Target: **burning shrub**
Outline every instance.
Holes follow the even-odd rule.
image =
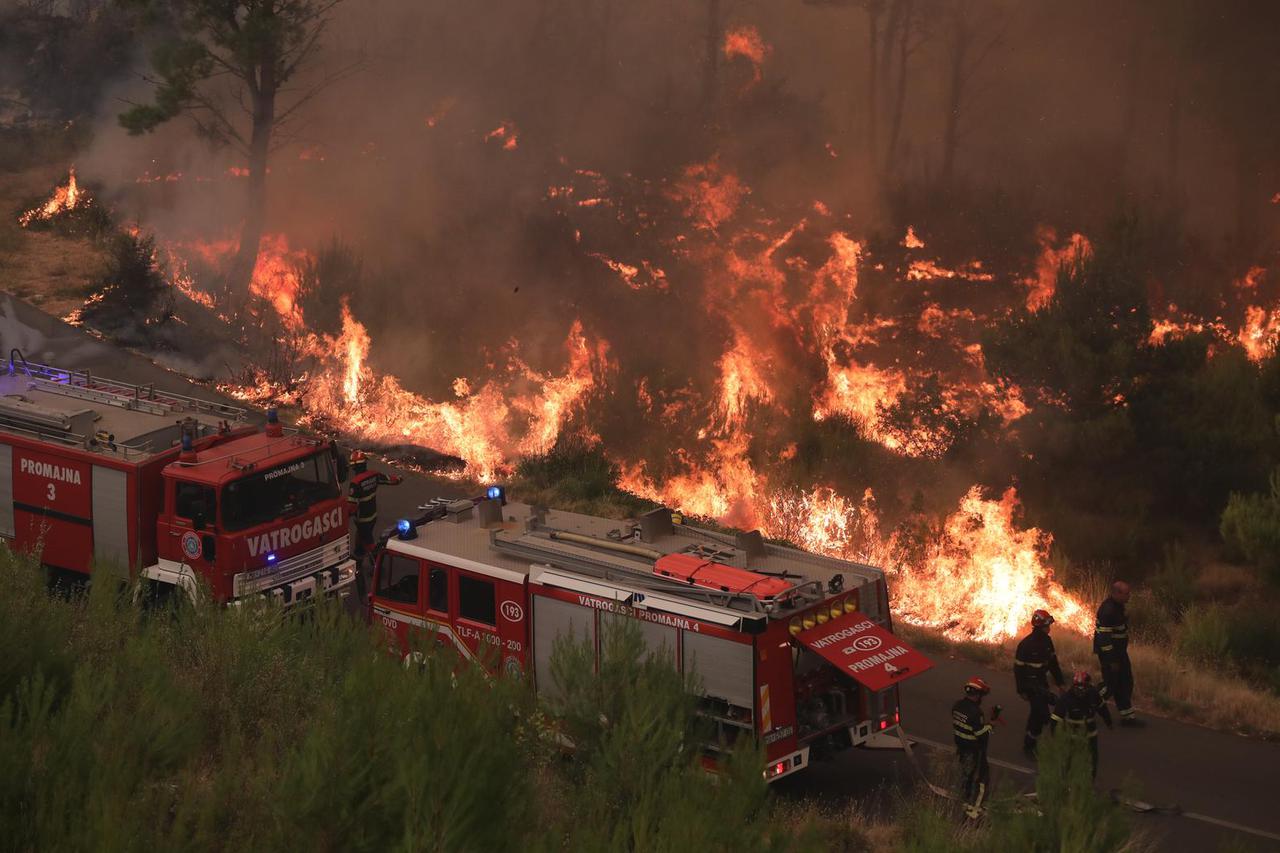
[[[634,514],[653,505],[618,488],[619,467],[608,458],[600,447],[577,437],[563,435],[547,453],[526,456],[517,463],[516,473],[520,480],[518,489],[523,500],[576,508],[582,510],[599,508],[603,505],[612,505],[615,510],[612,515]]]
[[[158,331],[172,316],[172,292],[157,261],[154,237],[138,233],[118,233],[110,242],[107,268],[94,295],[86,304],[80,314],[81,321],[125,342],[155,343]]]
[[[77,180],[73,167],[65,183],[55,186],[45,198],[30,200],[16,219],[21,227],[33,230],[51,230],[63,236],[98,238],[110,232],[114,227],[112,216]]]
[[[310,329],[314,331],[336,337],[342,330],[342,317],[344,300],[360,291],[363,277],[363,258],[353,247],[334,237],[314,255],[309,254],[297,263],[299,305]]]

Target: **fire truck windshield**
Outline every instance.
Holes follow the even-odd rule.
[[[338,497],[340,490],[333,471],[331,454],[323,452],[249,475],[226,485],[222,492],[221,515],[224,530],[238,531],[280,518],[299,514],[318,502]]]

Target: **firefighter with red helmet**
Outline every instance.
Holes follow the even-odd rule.
[[[351,505],[357,533],[354,554],[358,559],[369,552],[374,544],[374,532],[377,521],[377,506],[376,499],[378,485],[399,485],[403,479],[397,475],[368,470],[367,456],[357,448],[350,455],[351,476],[348,489],[348,501]]]
[[[1113,727],[1112,717],[1104,699],[1093,685],[1090,673],[1081,670],[1074,673],[1071,686],[1059,699],[1050,718],[1051,730],[1056,731],[1059,724],[1063,725],[1071,736],[1085,739],[1089,746],[1092,765],[1092,776],[1096,778],[1098,762],[1097,717],[1101,716],[1109,729]]]
[[[964,684],[964,697],[956,701],[952,707],[953,734],[960,765],[966,814],[971,818],[976,818],[980,815],[989,783],[988,742],[992,727],[991,723],[997,720],[1001,709],[999,705],[994,707],[991,722],[986,719],[982,706],[983,699],[991,689],[981,677],[973,677]]]
[[[1029,703],[1030,708],[1025,731],[1023,749],[1027,757],[1034,760],[1038,739],[1049,717],[1057,697],[1048,686],[1050,676],[1060,690],[1066,684],[1050,634],[1053,617],[1046,610],[1038,609],[1032,615],[1030,633],[1020,641],[1015,651],[1014,671],[1016,688],[1019,696]]]
[[[1128,628],[1125,607],[1131,595],[1130,585],[1117,579],[1112,585],[1108,598],[1103,601],[1097,612],[1093,648],[1099,660],[1104,684],[1103,699],[1113,699],[1120,716],[1121,726],[1134,726],[1141,725],[1135,714],[1131,701],[1134,684],[1133,674],[1128,651]]]

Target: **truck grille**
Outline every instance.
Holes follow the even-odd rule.
[[[256,593],[271,587],[278,586],[336,565],[349,557],[350,550],[349,535],[344,535],[338,539],[275,564],[236,574],[233,579],[233,595],[239,597]]]

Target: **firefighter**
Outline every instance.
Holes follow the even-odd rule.
[[[964,697],[955,702],[952,707],[953,734],[960,766],[966,815],[971,818],[979,818],[989,782],[988,741],[993,726],[986,719],[982,706],[983,699],[991,690],[981,677],[973,677],[964,684]],[[992,722],[998,719],[1001,708],[998,704],[993,710]]]
[[[1053,616],[1040,608],[1031,615],[1031,632],[1016,646],[1014,668],[1016,688],[1019,696],[1029,703],[1030,708],[1025,731],[1023,749],[1028,758],[1034,760],[1038,738],[1047,722],[1057,697],[1049,688],[1050,675],[1059,689],[1064,687],[1065,681],[1050,634]]]
[[[1142,723],[1137,719],[1131,704],[1134,681],[1128,650],[1128,632],[1125,606],[1130,597],[1130,587],[1126,582],[1118,580],[1112,585],[1109,597],[1103,601],[1097,612],[1093,648],[1099,660],[1104,684],[1102,694],[1105,699],[1114,699],[1122,726],[1136,726]]]
[[[368,470],[367,456],[357,448],[350,456],[351,476],[349,487],[348,501],[351,505],[357,532],[355,554],[358,560],[370,551],[374,543],[374,533],[377,521],[376,493],[379,485],[399,485],[402,481],[401,477]]]
[[[1071,688],[1060,697],[1050,718],[1051,730],[1056,732],[1058,724],[1064,724],[1070,734],[1078,737],[1083,736],[1089,744],[1092,766],[1092,776],[1096,779],[1098,760],[1097,724],[1096,717],[1101,715],[1108,728],[1113,728],[1113,721],[1105,700],[1098,690],[1093,687],[1090,673],[1081,669],[1074,674]]]

